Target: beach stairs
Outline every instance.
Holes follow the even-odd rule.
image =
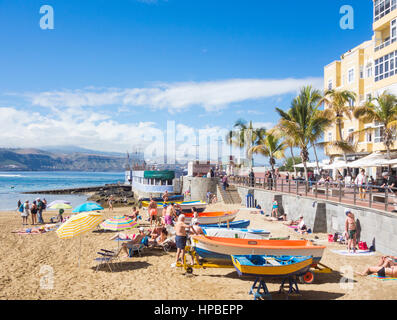
[[[217,187],[218,199],[220,200],[226,204],[239,204],[239,206],[242,202],[241,198],[236,187],[232,185],[229,186],[226,191],[222,189],[222,184],[220,183]]]

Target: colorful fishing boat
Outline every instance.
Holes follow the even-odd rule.
[[[173,202],[179,201],[183,201],[184,199],[184,195],[176,195],[172,196],[169,196],[168,199],[170,201],[175,201]],[[150,202],[150,198],[142,198],[138,200],[140,201],[143,202]],[[160,197],[154,197],[153,200],[156,201],[162,202],[164,200]]]
[[[181,207],[182,213],[191,213],[194,206],[198,212],[204,212],[207,206],[207,203],[202,201],[189,201],[187,202],[157,202],[157,206],[158,210],[162,210],[164,206],[164,204],[168,204],[173,203],[178,205]],[[150,202],[143,201],[142,204],[143,207],[148,207],[149,203]]]
[[[245,229],[240,229],[232,228],[228,229],[224,228],[209,228],[203,227],[205,228],[202,228],[206,236],[214,237],[229,238],[252,239],[269,239],[270,235],[270,232],[265,230]]]
[[[193,245],[197,254],[206,260],[219,262],[220,264],[232,263],[231,259],[231,255],[263,255],[286,256],[313,256],[313,264],[315,265],[321,260],[325,247],[326,246],[318,246],[307,240],[253,240],[247,239],[225,238],[202,236],[192,236],[193,241]]]
[[[240,276],[256,276],[273,278],[274,277],[289,277],[293,275],[300,276],[308,272],[313,263],[313,258],[310,256],[282,256],[260,255],[233,255],[231,256],[234,267]]]
[[[233,221],[228,223],[230,224],[225,223],[217,224],[200,224],[201,227],[216,228],[248,228],[250,224],[250,220],[239,220],[237,221]]]
[[[229,224],[235,219],[238,213],[238,211],[234,211],[236,212],[204,212],[198,213],[198,221],[200,225],[211,224],[219,223],[220,224],[229,222]],[[186,213],[185,216],[185,222],[189,224],[190,222],[191,224],[191,219],[193,218],[193,214],[191,213]]]

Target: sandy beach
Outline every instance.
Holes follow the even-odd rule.
[[[94,259],[100,249],[117,249],[117,242],[110,241],[111,233],[88,233],[82,237],[81,258],[81,266],[78,268],[79,239],[60,240],[54,232],[38,235],[18,235],[11,232],[21,227],[22,220],[17,212],[0,212],[1,259],[0,266],[0,299],[89,299],[134,299],[162,300],[173,299],[233,300],[237,299],[248,300],[253,298],[248,293],[254,279],[241,279],[233,269],[205,269],[195,270],[193,275],[186,276],[183,269],[169,267],[175,258],[175,251],[167,253],[158,249],[145,249],[141,257],[123,258],[123,263],[112,273],[104,267],[94,273],[96,263]],[[301,295],[289,299],[323,299],[327,300],[342,299],[397,299],[397,292],[395,288],[395,281],[382,281],[375,278],[354,276],[352,271],[360,271],[368,265],[375,265],[382,253],[373,256],[347,257],[332,253],[330,249],[346,249],[343,245],[327,243],[327,234],[313,234],[302,236],[278,222],[267,222],[262,215],[241,211],[236,219],[251,219],[251,227],[270,230],[273,236],[289,236],[293,239],[318,237],[317,243],[328,246],[321,262],[335,270],[330,274],[315,274],[316,279],[312,285],[300,284]],[[46,275],[49,265],[54,272],[52,289],[41,288],[40,283]],[[267,286],[275,299],[285,299],[284,295],[278,295],[279,281],[270,281]],[[233,205],[216,204],[209,207],[206,211],[237,209],[241,207]],[[105,209],[104,214],[105,218],[129,212],[131,208],[118,208],[111,212]],[[44,214],[46,221],[54,214],[50,210]],[[353,282],[340,284],[344,276]]]

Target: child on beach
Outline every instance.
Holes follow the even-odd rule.
[[[271,217],[278,218],[278,203],[275,199],[273,203]]]

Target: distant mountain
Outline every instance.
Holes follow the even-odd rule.
[[[45,147],[40,147],[40,150],[49,151],[47,152],[56,153],[66,154],[77,153],[90,154],[103,155],[119,157],[125,157],[125,154],[121,153],[111,152],[107,152],[92,150],[75,146],[49,146]]]
[[[100,154],[95,154],[95,151],[89,150],[84,150],[87,152],[74,152],[70,151],[51,152],[39,149],[8,149],[0,148],[0,171],[98,171],[124,171],[125,162],[126,162],[125,156],[119,156]]]

